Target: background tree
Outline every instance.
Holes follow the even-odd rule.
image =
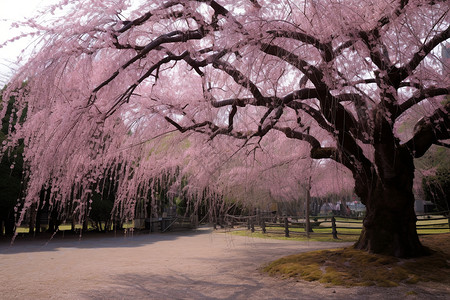
[[[11,235],[14,233],[15,223],[15,208],[22,195],[22,190],[23,186],[22,182],[23,178],[23,152],[24,146],[22,142],[18,142],[17,146],[12,148],[1,157],[0,166],[0,236],[4,234]],[[0,132],[0,142],[3,143],[12,132],[13,128],[18,122],[23,123],[26,113],[24,112],[22,119],[18,120],[14,107],[15,97],[5,98],[9,101],[4,100],[0,93],[0,107],[5,108],[5,114],[1,121],[2,126]]]
[[[449,76],[443,73],[439,49],[449,37],[448,4],[444,1],[409,0],[389,1],[355,0],[333,1],[247,1],[182,0],[178,1],[146,1],[132,10],[128,3],[113,1],[65,1],[48,9],[49,14],[64,8],[65,17],[49,22],[27,22],[42,36],[33,57],[14,79],[5,95],[10,95],[17,84],[28,79],[29,93],[17,95],[19,113],[26,100],[29,106],[29,117],[7,144],[12,145],[21,137],[27,146],[25,156],[30,176],[24,209],[28,209],[43,184],[56,187],[53,200],[64,204],[74,183],[83,187],[103,176],[104,170],[114,168],[120,175],[116,203],[121,209],[121,218],[132,218],[139,191],[163,169],[182,168],[179,176],[189,176],[189,183],[183,190],[190,194],[200,193],[208,185],[225,192],[228,182],[217,182],[214,175],[229,162],[237,150],[264,151],[263,141],[292,139],[298,142],[288,150],[298,155],[308,144],[310,157],[317,160],[331,160],[344,166],[352,173],[356,193],[367,208],[363,232],[355,246],[360,249],[404,257],[422,255],[425,251],[416,234],[413,189],[414,157],[420,157],[434,144],[443,144],[449,137],[449,102],[443,98],[449,93]],[[421,110],[421,117],[409,131],[400,135],[397,131],[413,110]],[[156,151],[170,132],[172,144],[164,151]],[[283,176],[287,179],[298,170],[292,168]],[[180,146],[184,141],[191,146],[184,149]],[[85,192],[79,201],[88,201]]]
[[[441,212],[450,210],[450,196],[448,192],[450,185],[450,153],[449,149],[441,146],[433,146],[424,156],[416,160],[415,163],[417,168],[416,173],[416,179],[419,183],[416,188],[418,188],[417,194],[424,200],[433,202],[436,206],[434,208]]]
[[[450,189],[450,169],[447,167],[439,167],[434,175],[427,176],[422,179],[422,185],[424,192],[425,196],[425,200],[433,202],[435,204],[438,211],[450,211],[450,195],[448,192]]]

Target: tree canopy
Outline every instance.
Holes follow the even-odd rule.
[[[29,179],[24,208],[29,207],[42,187],[52,187],[53,205],[64,206],[70,198],[87,205],[92,186],[113,168],[119,175],[115,209],[121,208],[123,217],[132,217],[136,201],[152,192],[152,178],[176,171],[191,178],[183,190],[191,194],[201,193],[207,185],[223,194],[239,186],[250,187],[265,169],[278,170],[264,182],[276,194],[283,194],[284,186],[292,187],[304,178],[312,157],[331,170],[342,167],[353,177],[356,192],[368,209],[358,248],[401,256],[419,255],[423,252],[415,232],[412,186],[414,174],[413,158],[422,156],[432,144],[444,145],[449,136],[448,98],[450,79],[443,66],[449,62],[441,57],[440,50],[450,36],[448,2],[431,0],[258,1],[198,0],[128,2],[129,1],[64,1],[47,9],[46,14],[64,14],[63,18],[31,20],[26,23],[40,36],[32,59],[14,77],[6,92],[9,96],[26,80],[28,85],[16,94],[18,113],[28,105],[27,121],[8,138],[7,147],[24,138],[26,146],[24,153]],[[403,128],[409,117],[418,115],[411,128]],[[407,224],[403,232],[398,232],[399,224]],[[173,193],[178,193],[179,184],[173,184]]]

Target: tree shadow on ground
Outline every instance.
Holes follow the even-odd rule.
[[[195,277],[184,274],[176,275],[164,275],[150,274],[146,275],[136,274],[122,274],[113,277],[113,284],[106,289],[91,291],[82,294],[85,298],[97,300],[104,299],[211,299],[221,299],[225,300],[244,299],[281,299],[277,291],[267,289],[261,281],[247,277],[235,277],[232,282],[221,282],[220,278],[201,276]],[[298,299],[299,295],[296,291],[286,291],[282,298],[285,299]],[[318,297],[313,299],[322,299]]]
[[[0,239],[0,254],[5,255],[32,252],[56,251],[60,248],[76,248],[80,249],[103,248],[122,248],[139,247],[162,241],[167,241],[174,240],[182,236],[205,234],[211,233],[211,229],[204,228],[197,230],[182,231],[161,233],[149,233],[136,231],[132,233],[116,232],[103,233],[95,232],[86,232],[81,235],[77,234],[66,234],[59,232],[55,235],[44,233],[36,237],[28,236],[19,236],[14,239],[8,238]]]
[[[220,275],[216,276],[189,276],[185,274],[161,275],[148,273],[150,274],[123,274],[113,276],[112,283],[107,284],[107,288],[87,291],[80,294],[83,298],[96,300],[109,299],[214,299],[228,300],[251,299],[344,299],[352,300],[369,299],[447,299],[448,295],[442,286],[434,286],[429,284],[426,286],[412,285],[393,288],[373,287],[355,287],[351,288],[339,287],[327,287],[318,283],[288,281],[277,278],[270,278],[256,273],[239,276],[234,276],[232,280],[222,280]]]

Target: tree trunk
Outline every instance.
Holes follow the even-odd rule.
[[[34,236],[35,230],[36,221],[37,207],[36,203],[33,203],[31,206],[29,212],[30,210],[29,228],[29,234]]]
[[[414,209],[414,201],[413,186],[414,170],[413,159],[410,153],[404,149],[398,149],[394,155],[389,151],[376,151],[381,149],[376,149],[375,156],[378,172],[372,177],[373,181],[367,189],[365,194],[360,195],[362,201],[366,206],[366,216],[363,223],[363,230],[354,248],[366,250],[370,252],[389,255],[399,257],[416,257],[428,254],[427,248],[423,247],[419,240],[416,229],[416,217]]]

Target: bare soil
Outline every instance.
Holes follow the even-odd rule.
[[[283,256],[312,250],[343,247],[350,244],[340,243],[306,242],[252,238],[215,232],[208,227],[188,232],[159,233],[145,234],[141,233],[108,235],[92,234],[81,237],[56,235],[52,240],[46,237],[31,239],[18,237],[13,245],[6,239],[0,241],[0,299],[406,299],[450,299],[450,288],[441,284],[430,282],[399,286],[394,288],[366,287],[327,287],[321,284],[271,277],[261,272],[261,267],[267,263]]]

